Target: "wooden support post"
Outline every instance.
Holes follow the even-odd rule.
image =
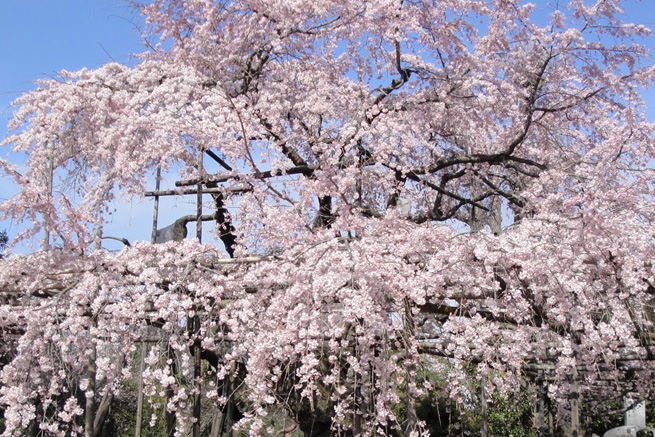
[[[203,161],[203,151],[202,148],[198,157],[198,172],[200,177],[197,186],[197,209],[196,232],[196,237],[200,243],[202,241],[202,218],[201,220],[203,210],[202,209],[202,204],[203,184],[202,179],[204,174]]]
[[[545,437],[545,415],[544,406],[543,391],[544,390],[540,389],[539,403],[538,408],[538,421],[537,419],[538,433],[539,437]]]
[[[232,364],[230,374],[225,375],[222,385],[222,398],[227,400],[225,405],[217,410],[213,418],[211,431],[209,437],[218,437],[224,435],[223,430],[227,426],[226,432],[229,436],[232,426],[232,421],[227,418],[232,416],[233,412],[231,404],[233,397],[231,391],[231,375],[236,367]]]
[[[539,437],[545,437],[546,435],[545,407],[545,399],[546,395],[544,387],[546,383],[544,377],[544,373],[542,370],[540,373],[541,377],[538,381],[539,393],[538,418],[537,423],[538,429],[538,433]]]
[[[571,428],[570,435],[573,437],[578,437],[580,434],[580,418],[579,413],[580,405],[580,401],[577,370],[574,370],[572,378],[573,378],[571,389],[571,403],[570,401],[571,409]]]
[[[114,395],[111,390],[107,389],[104,394],[98,405],[97,405],[94,423],[94,431],[96,436],[99,436],[103,426],[109,414],[112,401],[113,401]]]
[[[103,228],[99,227],[94,230],[94,250],[101,250],[102,248],[102,237],[103,239],[102,233],[102,229]]]
[[[96,362],[97,356],[95,332],[94,332],[97,326],[97,319],[91,314],[89,321],[89,344],[87,353],[86,378],[88,381],[86,392],[85,413],[85,437],[95,437],[95,430],[94,428],[96,405],[95,407],[96,384]]]
[[[152,244],[156,243],[157,232],[158,222],[159,196],[160,195],[155,195],[154,198],[153,221],[152,231],[151,238],[151,242]],[[161,175],[161,167],[157,167],[156,173],[155,188],[156,193],[160,191]]]
[[[233,437],[234,417],[234,394],[230,391],[230,397],[228,401],[226,415],[226,435],[229,437]]]
[[[500,235],[502,232],[502,197],[497,196],[492,198],[492,202],[490,207],[491,211],[489,218],[489,224],[491,231],[494,235]]]
[[[416,411],[416,395],[414,387],[415,383],[416,364],[411,357],[406,366],[406,420],[407,424],[405,430],[405,435],[410,436],[413,432],[417,430],[418,423],[418,419]],[[415,336],[415,325],[411,305],[409,300],[405,298],[405,314],[404,321],[405,347],[409,349],[409,343]],[[408,353],[408,357],[413,356]]]
[[[47,187],[47,191],[48,201],[51,201],[53,194],[54,165],[54,145],[51,149],[51,153],[48,162]],[[50,246],[50,233],[49,229],[44,222],[44,234],[43,241],[42,245],[44,250],[49,250]]]
[[[488,419],[487,414],[486,395],[485,391],[486,379],[486,375],[482,374],[480,382],[480,393],[481,415],[481,437],[488,437]]]
[[[166,437],[175,437],[176,419],[176,413],[167,409],[166,412]],[[167,352],[168,356],[168,359],[171,360],[170,371],[172,376],[175,377],[177,371],[175,359],[175,354],[173,349],[169,343]],[[175,395],[174,389],[172,387],[168,387],[167,392],[167,404]]]
[[[192,330],[191,334],[194,338],[193,352],[194,358],[194,384],[193,407],[193,415],[194,421],[192,429],[193,437],[201,437],[201,395],[202,385],[201,362],[201,355],[200,344],[198,339],[200,328],[200,319],[197,315],[191,318],[192,324]]]
[[[360,435],[362,428],[362,412],[361,410],[363,406],[362,393],[361,387],[362,383],[362,379],[359,373],[355,372],[354,377],[354,385],[353,420],[353,431],[354,435]]]
[[[139,377],[137,403],[137,407],[135,429],[135,437],[141,437],[141,433],[143,418],[143,404],[144,400],[143,393],[143,383],[144,361],[147,350],[147,346],[145,342],[142,342],[139,363]],[[156,243],[158,223],[159,195],[154,195],[153,219],[151,241],[152,244]],[[155,189],[156,193],[160,190],[161,176],[161,167],[158,166],[156,170]]]
[[[222,428],[224,421],[224,415],[222,409],[218,408],[215,412],[212,418],[212,422],[209,437],[219,437],[222,432]]]
[[[379,389],[376,385],[376,375],[375,370],[374,363],[369,361],[370,368],[369,373],[369,384],[370,388],[367,403],[367,414],[369,414],[376,411],[376,398],[379,393]],[[379,356],[379,351],[377,350],[374,352],[375,356]]]
[[[137,399],[137,409],[136,416],[135,433],[135,437],[141,437],[141,432],[143,417],[143,403],[144,401],[143,390],[144,355],[145,355],[147,351],[147,345],[144,341],[141,344],[141,350],[139,362],[139,379]]]
[[[418,419],[416,409],[416,404],[415,391],[413,387],[415,380],[415,375],[416,367],[415,363],[411,362],[406,367],[406,381],[407,389],[406,397],[407,395],[406,404],[406,424],[405,435],[410,436],[416,430],[418,423]]]
[[[193,437],[200,437],[201,413],[202,376],[201,371],[201,353],[200,342],[198,338],[200,334],[200,319],[198,314],[191,318],[192,324],[190,333],[193,339],[194,371],[194,380],[193,413],[194,422],[193,425]],[[197,208],[196,235],[198,242],[202,242],[202,207],[203,183],[200,181],[197,187]],[[201,148],[198,158],[198,173],[202,181],[204,171],[203,164],[203,149]]]
[[[231,366],[231,371],[226,380],[227,388],[226,392],[227,394],[227,402],[225,418],[226,435],[229,437],[233,437],[234,417],[234,402],[235,402],[232,384],[232,378],[233,374],[237,371],[237,366],[234,362]]]
[[[470,218],[469,226],[472,233],[478,232],[482,230],[487,220],[486,214],[482,209],[475,206],[476,205],[471,205]],[[472,182],[471,189],[472,198],[476,198],[479,194],[480,190],[480,182],[476,179]]]
[[[97,320],[96,316],[92,310],[92,303],[97,293],[91,292],[89,298],[89,309],[91,313],[89,317],[88,338],[88,345],[86,369],[86,378],[88,382],[85,394],[86,398],[85,405],[85,437],[95,437],[100,430],[95,428],[96,416],[96,407],[95,398],[97,390],[96,384],[97,360],[97,340],[96,336]],[[97,251],[101,249],[101,244],[102,230],[98,227],[94,232],[95,240],[93,249]]]

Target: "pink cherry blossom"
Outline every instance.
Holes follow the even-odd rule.
[[[548,396],[567,410],[569,391],[578,389],[586,402],[610,399],[613,389],[599,380],[647,396],[653,392],[653,294],[655,289],[654,126],[646,121],[640,90],[653,84],[655,70],[639,40],[651,33],[645,27],[620,22],[620,1],[558,3],[545,18],[533,5],[518,0],[366,1],[155,0],[141,7],[154,50],[142,54],[134,68],[112,63],[94,70],[66,71],[16,100],[10,135],[1,143],[13,152],[28,155],[24,173],[6,160],[0,166],[20,191],[0,205],[0,215],[23,225],[21,239],[49,233],[48,245],[27,255],[10,255],[0,260],[0,329],[11,358],[0,370],[0,406],[4,411],[6,436],[23,435],[34,423],[44,435],[100,435],[103,408],[127,380],[142,380],[147,402],[164,397],[166,414],[176,416],[177,436],[200,426],[193,409],[199,393],[218,409],[239,408],[243,419],[236,425],[252,435],[271,435],[268,412],[284,410],[307,433],[306,414],[328,430],[426,435],[414,402],[434,387],[420,375],[438,372],[448,380],[450,396],[461,403],[472,397],[465,364],[474,364],[490,389],[506,391],[521,381],[548,373]],[[114,202],[144,197],[158,166],[168,175],[181,168],[179,190],[201,186],[210,190],[218,247],[191,238],[159,244],[136,242],[116,253],[100,249],[98,230],[109,221]],[[207,174],[198,168],[198,155],[205,153],[223,163],[221,173]],[[200,375],[196,355],[207,362],[209,375]],[[402,422],[395,407],[402,402],[408,415]],[[151,225],[143,222],[145,240]]]

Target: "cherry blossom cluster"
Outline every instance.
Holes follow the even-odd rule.
[[[11,255],[0,260],[0,331],[3,335],[0,394],[7,436],[20,435],[35,425],[47,435],[75,435],[103,425],[101,410],[132,381],[140,380],[151,404],[165,397],[165,413],[176,418],[177,433],[184,436],[193,426],[198,393],[222,411],[238,408],[243,418],[238,424],[252,435],[275,434],[269,412],[285,410],[302,429],[417,435],[425,432],[414,403],[434,388],[424,373],[443,373],[451,397],[463,403],[471,399],[466,366],[473,365],[489,390],[505,391],[525,378],[544,384],[550,398],[566,407],[571,390],[595,399],[610,397],[606,381],[647,397],[654,389],[648,384],[630,385],[630,380],[652,381],[655,328],[654,126],[646,121],[640,89],[653,84],[655,72],[638,40],[651,34],[645,27],[620,22],[621,1],[572,1],[541,7],[518,0],[364,1],[156,0],[142,6],[150,49],[133,68],[113,63],[94,70],[66,71],[16,100],[11,134],[1,144],[28,157],[23,167],[1,160],[0,168],[20,188],[16,195],[0,204],[0,215],[24,224],[20,240],[48,232],[47,245],[28,255]],[[98,230],[110,220],[116,202],[145,195],[157,168],[166,174],[181,168],[179,189],[202,186],[214,200],[218,248],[190,239],[159,244],[136,243],[115,254],[101,249]],[[220,173],[208,174],[196,165],[205,152],[223,167]],[[199,375],[198,354],[208,371]]]

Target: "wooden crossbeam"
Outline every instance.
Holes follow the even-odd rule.
[[[148,191],[144,193],[144,197],[164,196],[185,195],[196,195],[198,191],[197,189],[179,189],[175,190],[170,190]],[[206,188],[202,190],[202,194],[211,194],[234,193],[248,192],[252,190],[252,188],[245,186],[234,186],[236,187],[214,188]]]
[[[320,166],[316,165],[304,165],[289,168],[284,170],[280,169],[266,171],[247,175],[237,172],[228,172],[211,175],[201,178],[195,178],[176,181],[174,185],[181,187],[195,185],[202,182],[208,187],[212,188],[217,186],[218,183],[226,182],[240,177],[247,178],[265,179],[280,176],[301,174],[306,175],[310,175]]]

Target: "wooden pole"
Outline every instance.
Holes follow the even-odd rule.
[[[570,401],[571,409],[571,431],[570,435],[573,437],[578,437],[580,434],[580,418],[579,414],[580,400],[578,385],[578,378],[577,369],[574,369],[572,378],[573,378],[571,389],[571,403]]]
[[[361,386],[363,382],[361,377],[358,372],[354,371],[354,391],[353,414],[353,431],[354,435],[361,435],[362,425],[362,412],[364,401],[363,403]]]
[[[175,437],[176,419],[176,415],[175,411],[166,411],[166,437]],[[171,362],[170,367],[171,375],[175,377],[177,370],[175,353],[169,342],[167,353],[168,358]],[[167,399],[169,400],[175,396],[174,390],[170,385],[167,389]]]
[[[159,195],[155,195],[154,199],[153,222],[151,238],[151,243],[156,243],[158,220]],[[157,167],[156,173],[155,188],[155,193],[160,192],[161,172],[161,167]]]
[[[192,318],[192,335],[195,337],[193,346],[194,350],[194,382],[195,388],[194,392],[193,415],[194,419],[193,428],[193,437],[201,437],[201,394],[202,386],[201,363],[201,355],[200,346],[198,338],[200,329],[200,319],[197,315]]]
[[[193,346],[194,364],[194,400],[193,415],[194,419],[193,428],[193,437],[200,437],[201,433],[201,403],[202,385],[201,362],[201,356],[200,343],[198,337],[200,334],[200,317],[196,315],[190,319],[192,323],[190,334],[193,336],[194,342]],[[197,184],[197,209],[196,232],[196,236],[199,242],[202,242],[202,205],[203,185],[202,181]],[[198,172],[201,178],[204,172],[203,163],[203,149],[201,148],[198,158]]]
[[[198,157],[198,173],[200,177],[197,186],[197,209],[196,232],[196,236],[199,242],[202,242],[202,204],[203,184],[202,179],[204,171],[203,164],[203,153],[202,148]]]
[[[143,417],[143,404],[144,400],[143,391],[143,378],[145,353],[147,353],[147,347],[146,343],[142,341],[141,346],[141,351],[139,361],[139,378],[137,400],[137,407],[135,429],[135,437],[141,437]],[[151,239],[152,244],[156,243],[158,221],[159,195],[154,196],[153,221]],[[156,170],[155,189],[156,193],[160,190],[161,174],[161,167],[158,166]]]
[[[145,342],[141,342],[141,347],[139,371],[139,382],[138,386],[137,409],[136,416],[135,433],[135,437],[141,437],[141,432],[143,417],[143,405],[144,401],[143,390],[144,355],[145,355],[147,351],[147,345]]]
[[[471,205],[470,218],[469,226],[472,233],[478,232],[482,230],[486,222],[487,218],[485,213],[482,209],[477,207],[475,203]],[[472,193],[472,198],[476,198],[479,194],[480,190],[480,186],[479,182],[476,178],[472,183],[470,188]]]
[[[86,376],[88,383],[86,391],[85,414],[85,437],[95,437],[94,425],[95,419],[95,402],[96,380],[96,365],[97,352],[95,346],[95,340],[93,337],[92,331],[96,328],[96,320],[92,315],[89,322],[89,335],[90,349],[87,355],[87,369]]]
[[[98,430],[95,429],[95,421],[96,407],[95,398],[97,389],[96,384],[96,374],[97,370],[96,365],[97,358],[96,337],[97,319],[92,310],[89,320],[88,337],[89,335],[89,343],[87,355],[86,376],[88,382],[86,390],[85,413],[85,437],[96,437]],[[101,249],[101,240],[102,232],[99,228],[94,231],[95,239],[94,248],[96,251]],[[96,294],[91,292],[89,304],[89,309],[91,310],[91,305]]]
[[[222,428],[224,421],[224,416],[223,412],[221,408],[217,408],[214,414],[212,419],[212,423],[210,432],[209,437],[219,437],[222,432],[221,426]]]
[[[47,191],[48,201],[51,201],[53,194],[54,165],[54,147],[51,147],[51,151],[48,163],[47,186]],[[43,241],[42,245],[44,250],[49,250],[50,246],[50,233],[49,229],[44,222],[44,234]]]
[[[210,437],[218,437],[223,435],[223,429],[227,421],[227,416],[229,412],[229,402],[231,402],[231,371],[230,374],[226,375],[223,384],[223,389],[222,394],[224,399],[227,399],[227,405],[223,406],[220,411],[220,415],[217,419],[216,428],[212,427],[212,432]]]
[[[230,437],[234,436],[232,430],[234,426],[234,401],[235,403],[234,395],[231,378],[233,373],[235,372],[237,368],[235,362],[231,366],[231,370],[230,375],[227,376],[227,383],[229,383],[228,390],[228,401],[226,409],[226,421],[225,419],[226,427],[226,436]]]
[[[482,373],[480,383],[480,392],[481,414],[481,437],[488,437],[488,425],[487,410],[485,389],[486,381],[486,375]]]
[[[175,186],[180,187],[196,185],[200,183],[204,182],[207,187],[217,187],[218,183],[225,182],[236,179],[242,175],[237,172],[233,172],[222,173],[206,176],[208,175],[203,175],[203,177],[181,180],[175,182]],[[304,165],[282,170],[269,170],[250,174],[249,176],[259,179],[265,179],[278,176],[301,174],[308,176],[314,173],[319,167],[318,165]]]
[[[232,390],[232,383],[231,378],[236,369],[235,363],[232,363],[229,374],[224,376],[222,394],[223,398],[226,399],[226,404],[215,414],[210,435],[210,437],[217,437],[225,435],[232,436],[232,430],[234,423],[234,413],[233,404],[234,400]],[[223,433],[223,429],[225,429],[225,433]]]
[[[405,435],[410,436],[415,432],[418,426],[418,418],[416,410],[416,395],[414,387],[416,376],[415,374],[417,369],[414,358],[410,358],[406,366],[406,423]],[[404,328],[405,340],[405,346],[408,351],[408,356],[412,357],[409,352],[410,342],[415,336],[415,325],[411,305],[409,300],[405,298],[405,324]]]
[[[148,191],[144,193],[144,197],[176,196],[185,195],[195,195],[199,192],[197,188],[193,188],[191,189],[161,190],[153,191]],[[202,191],[203,194],[214,194],[237,193],[251,192],[252,188],[245,185],[237,185],[232,187],[212,188],[204,188]]]
[[[540,377],[538,382],[539,386],[539,394],[538,417],[538,433],[539,437],[545,437],[546,433],[545,407],[545,399],[546,395],[545,384],[546,384],[543,371],[540,372],[541,377]]]

